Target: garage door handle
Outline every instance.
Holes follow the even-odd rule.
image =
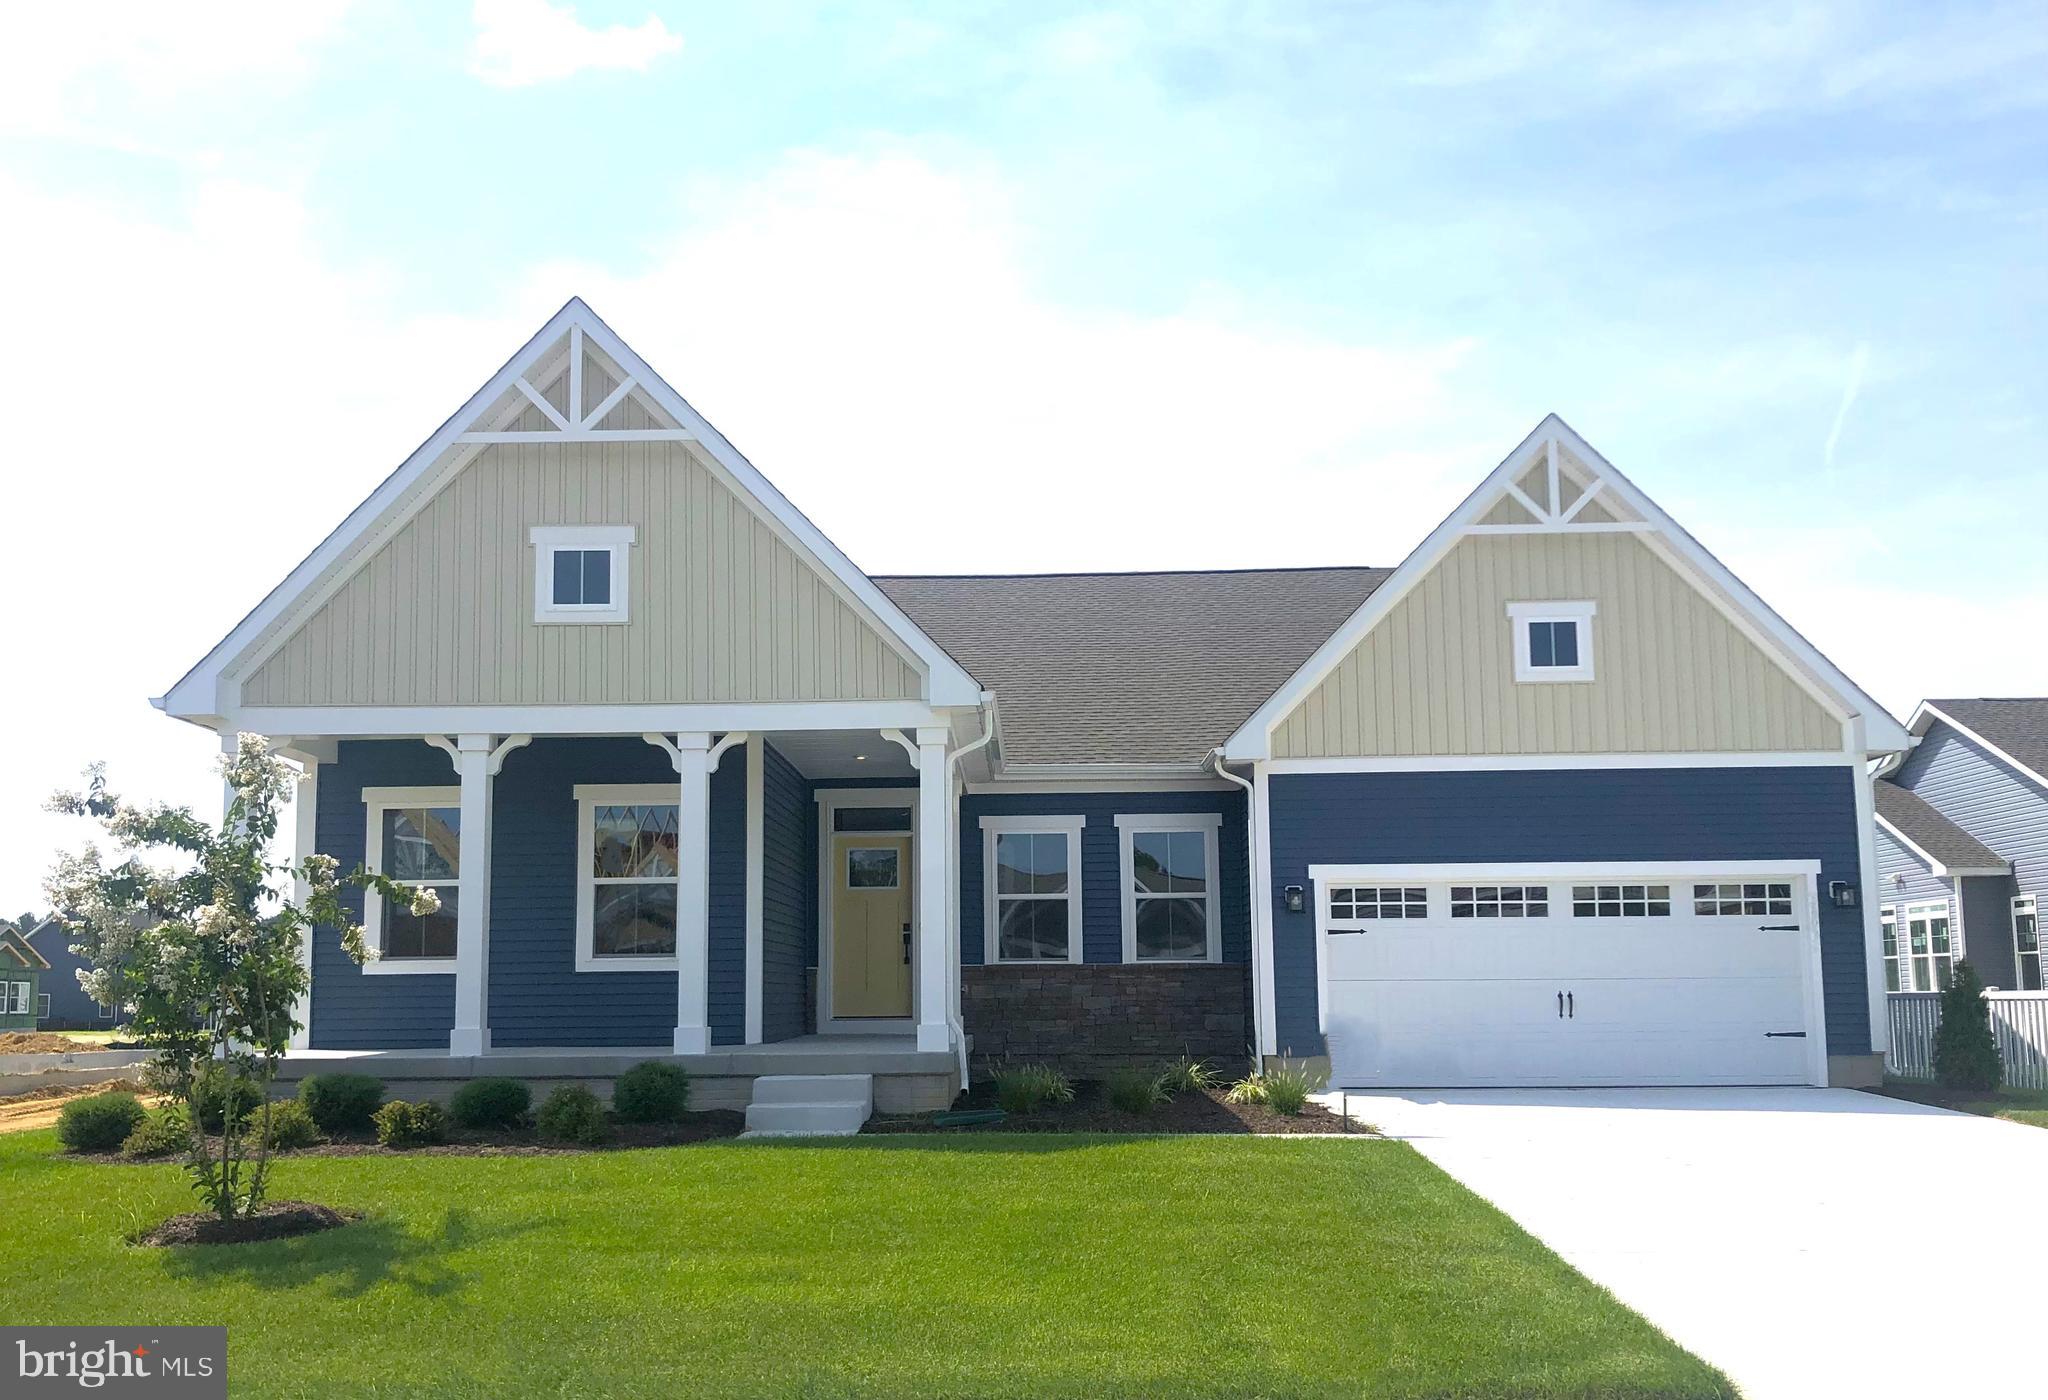
[[[1561,991],[1557,993],[1558,1007],[1558,1015],[1560,1019],[1564,1018],[1565,1012],[1564,1006],[1565,998],[1565,994]]]
[[[1567,991],[1566,998],[1567,1018],[1575,1018],[1575,994]]]
[[[1765,1038],[1807,1038],[1807,1034],[1804,1030],[1794,1032],[1765,1032]]]
[[[1798,924],[1792,925],[1781,925],[1759,926],[1759,931],[1776,932],[1780,931],[1797,932],[1801,928]]]

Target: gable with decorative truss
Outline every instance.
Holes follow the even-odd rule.
[[[659,704],[900,700],[971,704],[980,688],[580,301],[572,301],[162,702],[171,713],[206,719],[258,707]],[[563,540],[588,544],[607,572],[584,581],[616,606],[585,610],[550,580],[557,550],[581,559]]]
[[[1859,721],[1875,747],[1892,742],[1898,726],[1571,430],[1552,416],[1488,478],[1226,746],[1230,758],[1301,759],[1798,752],[1842,752]]]

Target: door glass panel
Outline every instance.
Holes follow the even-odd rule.
[[[849,889],[894,889],[899,887],[899,851],[893,848],[865,848],[858,847],[847,850],[846,882]]]

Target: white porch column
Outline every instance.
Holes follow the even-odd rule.
[[[949,863],[945,846],[950,825],[946,752],[950,731],[944,726],[916,730],[919,783],[918,848],[915,854],[918,941],[917,1044],[919,1051],[951,1051],[952,1045],[948,1016],[950,1006],[947,920]]]
[[[678,1010],[672,1046],[676,1054],[701,1054],[709,1052],[708,977],[710,738],[709,733],[677,733],[671,757],[679,776],[677,920]]]
[[[488,972],[488,930],[493,772],[493,735],[461,734],[452,754],[460,781],[460,813],[455,1008],[449,1051],[455,1055],[482,1055],[489,1047],[487,1004]]]
[[[294,804],[294,861],[302,872],[307,858],[315,853],[317,795],[320,764],[316,759],[302,758]],[[289,1044],[290,1049],[309,1049],[312,1005],[313,932],[309,926],[302,934],[300,957],[309,977],[305,994],[292,1013],[298,1028],[292,1034]],[[302,909],[310,893],[310,888],[302,873],[295,881],[295,897]]]

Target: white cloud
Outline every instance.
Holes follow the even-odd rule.
[[[613,25],[596,30],[579,22],[572,5],[554,6],[543,0],[475,0],[473,15],[477,28],[470,59],[470,73],[493,86],[518,87],[560,80],[585,71],[645,71],[656,59],[681,50],[683,40],[652,13],[637,26]]]

